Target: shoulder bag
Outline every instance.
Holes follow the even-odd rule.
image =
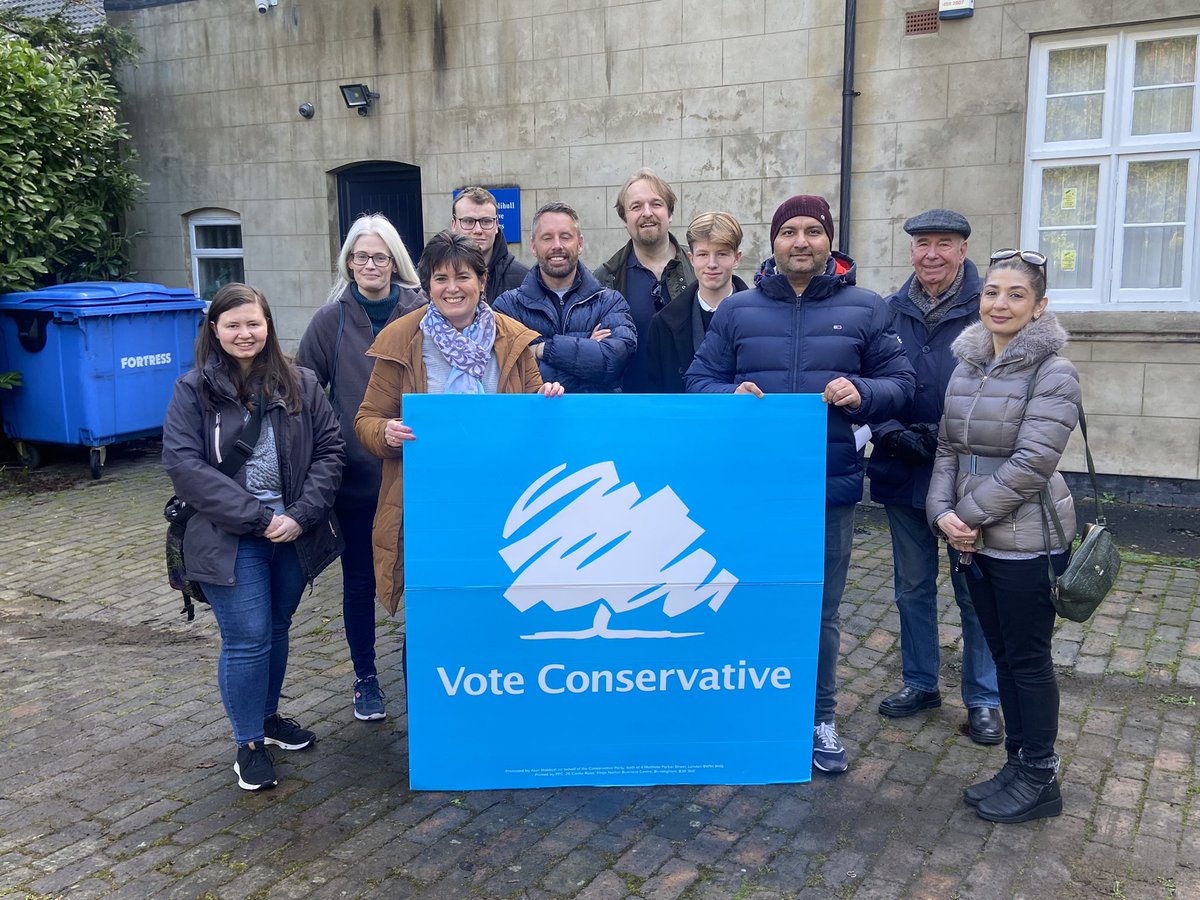
[[[1086,421],[1083,409],[1080,403],[1079,422],[1085,445],[1085,453],[1096,506],[1096,520],[1085,524],[1077,546],[1072,550],[1067,568],[1061,576],[1056,576],[1049,560],[1051,544],[1050,525],[1054,527],[1060,547],[1066,546],[1064,530],[1048,490],[1041,491],[1042,528],[1047,549],[1052,602],[1059,615],[1072,621],[1083,622],[1090,618],[1100,603],[1113,588],[1121,567],[1121,559],[1115,539],[1107,527],[1097,483],[1093,459],[1088,445]]]

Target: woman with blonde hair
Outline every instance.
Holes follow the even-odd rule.
[[[297,361],[315,372],[321,385],[327,389],[346,444],[347,464],[335,508],[345,536],[345,549],[342,555],[343,621],[355,675],[352,712],[362,722],[385,718],[384,693],[378,682],[375,646],[375,582],[371,535],[381,480],[381,462],[365,450],[354,432],[353,421],[364,395],[373,364],[366,352],[386,325],[428,302],[419,287],[417,274],[397,230],[383,215],[362,215],[352,225],[338,255],[335,279],[327,303],[316,312],[301,341]]]

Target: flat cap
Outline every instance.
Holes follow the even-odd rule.
[[[936,208],[918,214],[908,219],[903,226],[904,231],[911,235],[926,233],[957,233],[968,239],[971,233],[971,227],[967,219],[959,213],[952,210],[941,208]]]

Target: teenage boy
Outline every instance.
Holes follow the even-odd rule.
[[[708,330],[717,307],[735,292],[747,290],[747,285],[733,273],[742,256],[740,249],[743,233],[738,220],[728,212],[705,212],[691,221],[686,234],[689,248],[687,255],[697,279],[652,318],[649,329],[647,353],[647,374],[649,390],[655,393],[685,393],[683,378]]]

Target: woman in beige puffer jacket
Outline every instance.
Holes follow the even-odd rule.
[[[984,279],[979,323],[965,330],[952,346],[960,361],[948,385],[937,456],[926,504],[930,524],[962,554],[959,565],[968,569],[968,587],[995,662],[1006,729],[1007,762],[995,777],[967,789],[964,799],[986,820],[1011,823],[1060,814],[1063,805],[1057,781],[1058,690],[1050,650],[1055,616],[1046,554],[1057,572],[1064,570],[1076,524],[1072,497],[1056,467],[1078,420],[1080,397],[1078,374],[1070,361],[1057,355],[1069,337],[1047,308],[1044,256],[1032,251],[997,251]],[[1042,523],[1041,493],[1048,491],[1066,531],[1067,546],[1047,545]]]

